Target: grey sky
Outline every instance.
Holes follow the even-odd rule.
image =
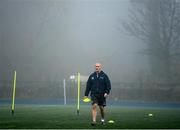
[[[72,74],[79,72],[84,75],[88,75],[94,71],[94,62],[101,62],[104,66],[104,71],[109,74],[109,75],[113,81],[118,81],[126,79],[127,77],[132,78],[136,71],[144,65],[141,66],[144,57],[137,53],[142,49],[142,45],[136,39],[125,34],[122,29],[120,21],[128,19],[128,13],[129,4],[128,0],[0,0],[0,18],[1,38],[0,36],[1,49],[3,48],[4,52],[3,52],[6,57],[6,62],[13,68],[17,69],[22,80],[35,80],[38,76],[39,80],[60,80],[64,77],[68,78]]]

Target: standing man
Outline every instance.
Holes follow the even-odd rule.
[[[98,105],[101,113],[101,124],[105,125],[105,114],[106,98],[109,94],[111,89],[111,85],[110,81],[108,77],[101,69],[102,69],[102,65],[100,63],[96,63],[95,66],[95,72],[90,75],[87,82],[86,87],[85,94],[84,98],[87,98],[90,92],[90,94],[92,102],[92,121],[91,125],[94,126],[96,125],[97,109],[97,107]]]

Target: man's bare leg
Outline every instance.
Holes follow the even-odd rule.
[[[92,125],[94,125],[96,124],[97,111],[97,104],[93,104],[92,107],[92,118],[93,122]],[[94,123],[95,124],[93,124],[93,123]]]
[[[101,123],[104,124],[105,122],[105,110],[104,106],[99,106],[101,115]]]

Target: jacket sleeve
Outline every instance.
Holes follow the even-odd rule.
[[[105,91],[108,95],[110,93],[111,87],[111,83],[107,75],[106,76],[106,90]]]
[[[91,82],[90,77],[92,76],[89,76],[88,80],[86,85],[85,96],[88,96],[91,89]]]

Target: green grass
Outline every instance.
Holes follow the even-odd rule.
[[[115,129],[119,128],[128,129],[141,129],[152,128],[150,129],[159,128],[163,129],[174,128],[180,128],[180,109],[176,109],[146,108],[136,108],[114,107],[107,107],[107,112],[106,116],[107,120],[113,120],[116,122],[113,124],[107,124],[103,126],[99,124],[95,127],[90,126],[91,119],[91,115],[90,106],[80,106],[80,115],[76,114],[76,106],[46,105],[15,105],[15,113],[13,117],[11,114],[11,106],[0,106],[0,128],[7,128],[12,129],[19,128],[17,129],[25,128],[23,129],[29,128],[33,129],[40,128],[44,129],[48,128],[57,129],[82,129],[80,128],[87,129],[91,129],[95,128],[102,129]],[[149,118],[148,113],[152,113],[154,116],[150,117]],[[100,116],[98,111],[98,121],[100,120]]]

